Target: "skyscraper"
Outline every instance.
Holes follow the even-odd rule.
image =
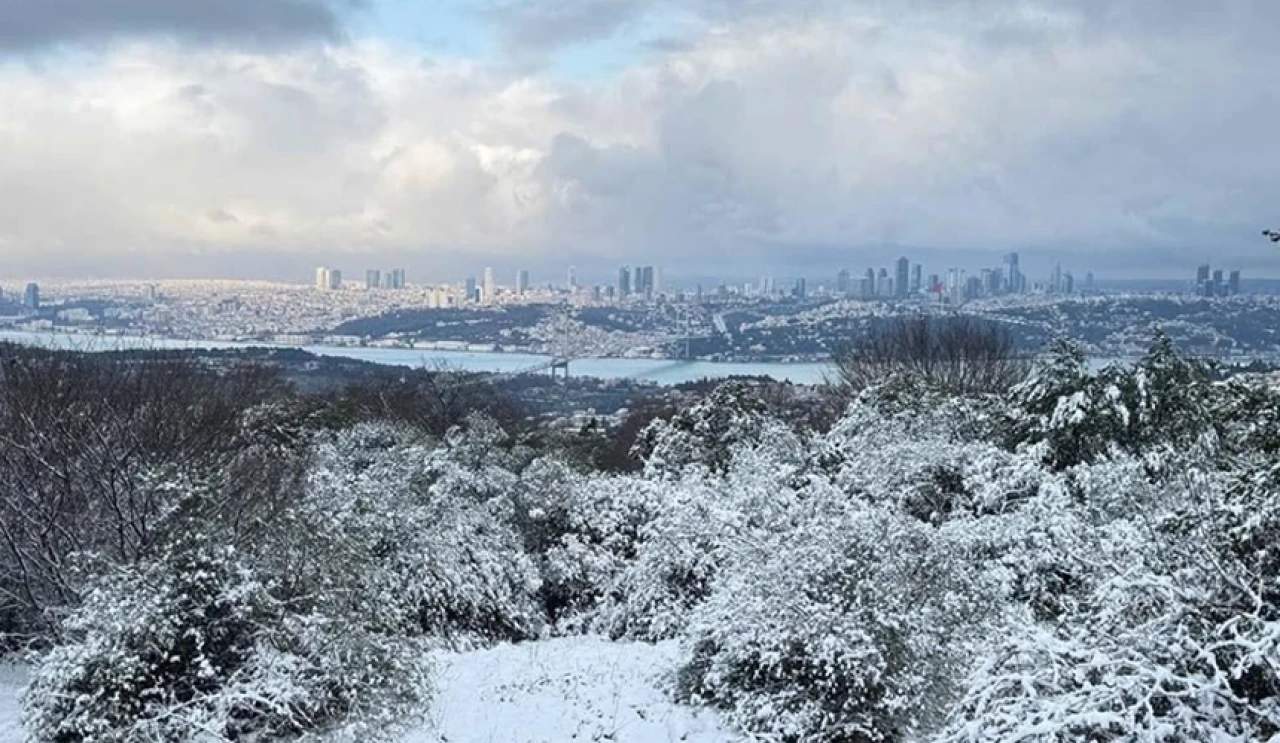
[[[886,268],[881,268],[876,277],[876,296],[882,298],[890,296],[891,288],[891,280]]]
[[[1217,269],[1212,272],[1210,296],[1221,296],[1225,291],[1226,287],[1223,278],[1223,270]]]
[[[792,293],[794,297],[804,299],[807,295],[807,284],[806,279],[800,278],[795,280]]]
[[[389,269],[385,275],[383,285],[387,288],[398,290],[405,288],[405,269]]]
[[[644,266],[637,270],[638,276],[635,288],[636,292],[642,294],[647,298],[653,297],[655,287],[655,270],[653,266]]]
[[[570,293],[576,292],[578,285],[576,275],[576,267],[572,265],[568,267],[567,276],[567,288]]]
[[[895,282],[894,286],[896,296],[900,298],[904,298],[908,295],[910,264],[906,257],[902,257],[897,260]]]
[[[315,269],[315,288],[318,290],[326,291],[332,288],[331,283],[331,269],[322,266]]]
[[[479,295],[479,289],[477,285],[477,280],[473,277],[468,277],[465,282],[465,287],[464,291],[465,295],[464,299],[468,302],[478,302],[480,298]]]
[[[23,303],[26,308],[33,311],[39,310],[40,306],[40,296],[38,284],[33,282],[27,284],[25,289]]]
[[[378,289],[381,285],[381,272],[377,269],[370,269],[366,271],[366,280],[365,285],[367,290]]]
[[[530,277],[528,269],[521,269],[517,272],[516,283],[516,293],[522,296],[528,292],[529,288],[529,279]],[[572,268],[570,277],[572,280]],[[573,284],[571,280],[571,289]]]
[[[847,269],[842,269],[837,273],[836,290],[840,295],[847,295],[851,293],[852,285],[852,281],[851,272]]]
[[[1203,264],[1197,267],[1196,284],[1196,293],[1202,296],[1208,296],[1208,286],[1210,278],[1210,264]]]
[[[626,299],[632,294],[632,287],[631,268],[625,265],[619,268],[617,286],[619,299]]]
[[[861,293],[863,299],[867,299],[875,296],[877,287],[876,276],[874,269],[868,268],[864,275],[863,281],[864,289]]]
[[[923,288],[922,265],[917,263],[912,268],[912,275],[910,292],[914,294],[919,294]]]
[[[1229,275],[1228,284],[1228,292],[1232,295],[1238,295],[1240,292],[1240,286],[1241,274],[1240,270],[1232,270]]]
[[[483,294],[482,301],[486,304],[492,304],[496,298],[496,284],[492,267],[485,267],[483,277]]]
[[[1017,252],[1010,252],[1004,257],[1005,269],[1007,280],[1009,293],[1017,294],[1022,292],[1025,288],[1025,284],[1023,276],[1020,270],[1019,255]]]

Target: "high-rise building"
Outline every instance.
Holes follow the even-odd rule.
[[[386,288],[397,290],[404,289],[406,284],[405,279],[405,273],[404,269],[390,269],[384,274],[382,286]]]
[[[366,280],[365,284],[366,288],[370,290],[379,288],[381,285],[381,271],[377,269],[370,269],[366,271]]]
[[[900,298],[906,297],[909,292],[909,281],[910,263],[906,257],[902,257],[897,260],[894,286],[896,296]]]
[[[837,273],[836,290],[840,295],[849,295],[852,291],[852,277],[851,272],[847,269],[842,269]]]
[[[1210,294],[1212,296],[1220,296],[1225,293],[1226,287],[1223,275],[1223,270],[1219,269],[1215,269],[1212,274],[1211,285],[1212,288]]]
[[[465,281],[464,298],[466,302],[478,303],[480,300],[480,291],[475,277],[468,277]]]
[[[625,299],[631,296],[632,290],[632,275],[630,267],[625,265],[619,268],[617,286],[619,299]]]
[[[891,287],[890,278],[887,269],[881,268],[876,277],[876,287],[875,292],[877,297],[884,298],[891,295]]]
[[[578,285],[576,274],[576,266],[569,266],[567,273],[567,288],[570,293],[576,292]]]
[[[1074,293],[1075,287],[1073,273],[1068,272],[1063,275],[1062,284],[1062,292],[1065,294],[1070,295]]]
[[[516,282],[516,294],[523,296],[529,291],[529,271],[526,269],[521,269],[517,271]],[[572,267],[570,270],[571,289],[573,285],[572,280]]]
[[[982,269],[978,280],[981,287],[980,293],[989,296],[999,294],[1002,275],[1000,270],[985,268]]]
[[[1055,294],[1063,293],[1063,275],[1060,263],[1057,263],[1051,275],[1049,285],[1049,292]]]
[[[1196,293],[1201,296],[1210,296],[1210,274],[1211,268],[1209,264],[1203,264],[1197,267],[1197,271],[1195,289]]]
[[[922,290],[923,286],[922,271],[922,264],[915,264],[912,268],[912,272],[910,292],[914,294],[919,294]]]
[[[1094,275],[1091,271],[1086,273],[1083,290],[1087,292],[1092,292],[1094,288],[1095,279]]]
[[[482,301],[486,304],[491,304],[495,301],[497,293],[493,270],[491,267],[485,267],[483,277],[483,294]]]
[[[806,279],[800,278],[795,280],[792,293],[794,297],[804,299],[807,295],[807,284]]]
[[[331,269],[322,266],[315,269],[315,287],[317,290],[326,291],[331,289]]]
[[[634,287],[636,294],[642,294],[647,298],[652,297],[655,292],[655,268],[652,266],[643,266],[636,269],[635,285]]]
[[[37,311],[40,307],[40,297],[39,288],[37,283],[32,282],[27,284],[24,293],[23,304],[28,310]]]
[[[1229,275],[1228,284],[1228,293],[1232,295],[1238,295],[1240,292],[1240,288],[1241,274],[1240,270],[1232,270]]]
[[[1007,289],[1009,293],[1017,294],[1022,293],[1025,289],[1025,280],[1020,269],[1019,253],[1015,252],[1010,252],[1004,257],[1005,271],[1008,286]]]

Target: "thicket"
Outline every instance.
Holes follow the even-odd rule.
[[[476,413],[436,428],[404,415],[381,415],[373,395],[348,408],[300,400],[250,373],[195,370],[162,401],[105,405],[112,389],[139,390],[144,367],[112,372],[126,378],[89,395],[29,371],[16,385],[90,413],[59,419],[63,406],[7,391],[5,436],[23,447],[0,463],[8,546],[3,575],[5,622],[48,643],[26,703],[35,740],[186,740],[199,728],[233,741],[331,731],[368,736],[410,719],[430,692],[425,649],[588,632],[641,641],[677,640],[685,653],[670,692],[688,703],[712,706],[738,727],[767,740],[835,743],[1268,740],[1280,735],[1280,399],[1264,379],[1224,378],[1157,335],[1145,359],[1091,374],[1079,349],[1058,343],[1047,361],[1014,376],[921,374],[906,366],[842,391],[847,404],[821,424],[782,412],[770,389],[746,383],[723,384],[677,409],[650,408],[625,457],[587,430],[565,437]],[[40,523],[74,536],[37,562],[24,561],[42,543]],[[133,435],[130,424],[181,413],[157,436]],[[219,435],[185,433],[199,419]]]

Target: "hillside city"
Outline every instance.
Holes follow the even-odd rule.
[[[1093,357],[1126,358],[1140,353],[1155,322],[1192,354],[1217,357],[1264,358],[1279,356],[1280,296],[1241,292],[1241,273],[1201,265],[1185,283],[1154,292],[1103,285],[1088,271],[1080,281],[1057,265],[1045,279],[1032,279],[1021,269],[1018,253],[1009,253],[1000,266],[969,273],[960,268],[926,275],[923,266],[900,257],[891,267],[869,268],[859,276],[846,269],[827,279],[780,282],[768,275],[754,282],[687,285],[665,281],[660,267],[621,267],[613,284],[581,284],[572,266],[563,281],[531,284],[529,270],[518,270],[512,283],[499,283],[492,268],[458,283],[422,284],[408,282],[404,269],[368,270],[360,281],[347,280],[340,269],[320,267],[310,284],[217,280],[0,282],[0,330],[207,340],[299,346],[327,346],[537,354],[570,358],[669,358],[720,361],[811,361],[825,359],[842,342],[889,316],[919,312],[972,314],[1009,326],[1023,348],[1034,351],[1058,335],[1078,339]]]

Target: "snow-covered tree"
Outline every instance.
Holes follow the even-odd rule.
[[[156,559],[117,569],[94,581],[81,606],[64,622],[65,641],[41,658],[25,696],[27,729],[32,742],[93,741],[127,743],[164,743],[194,740],[274,740],[321,733],[341,734],[352,740],[378,740],[414,719],[429,691],[430,673],[425,644],[410,638],[384,633],[340,609],[341,596],[296,596],[275,576],[264,575],[230,548],[195,545],[164,553]]]

